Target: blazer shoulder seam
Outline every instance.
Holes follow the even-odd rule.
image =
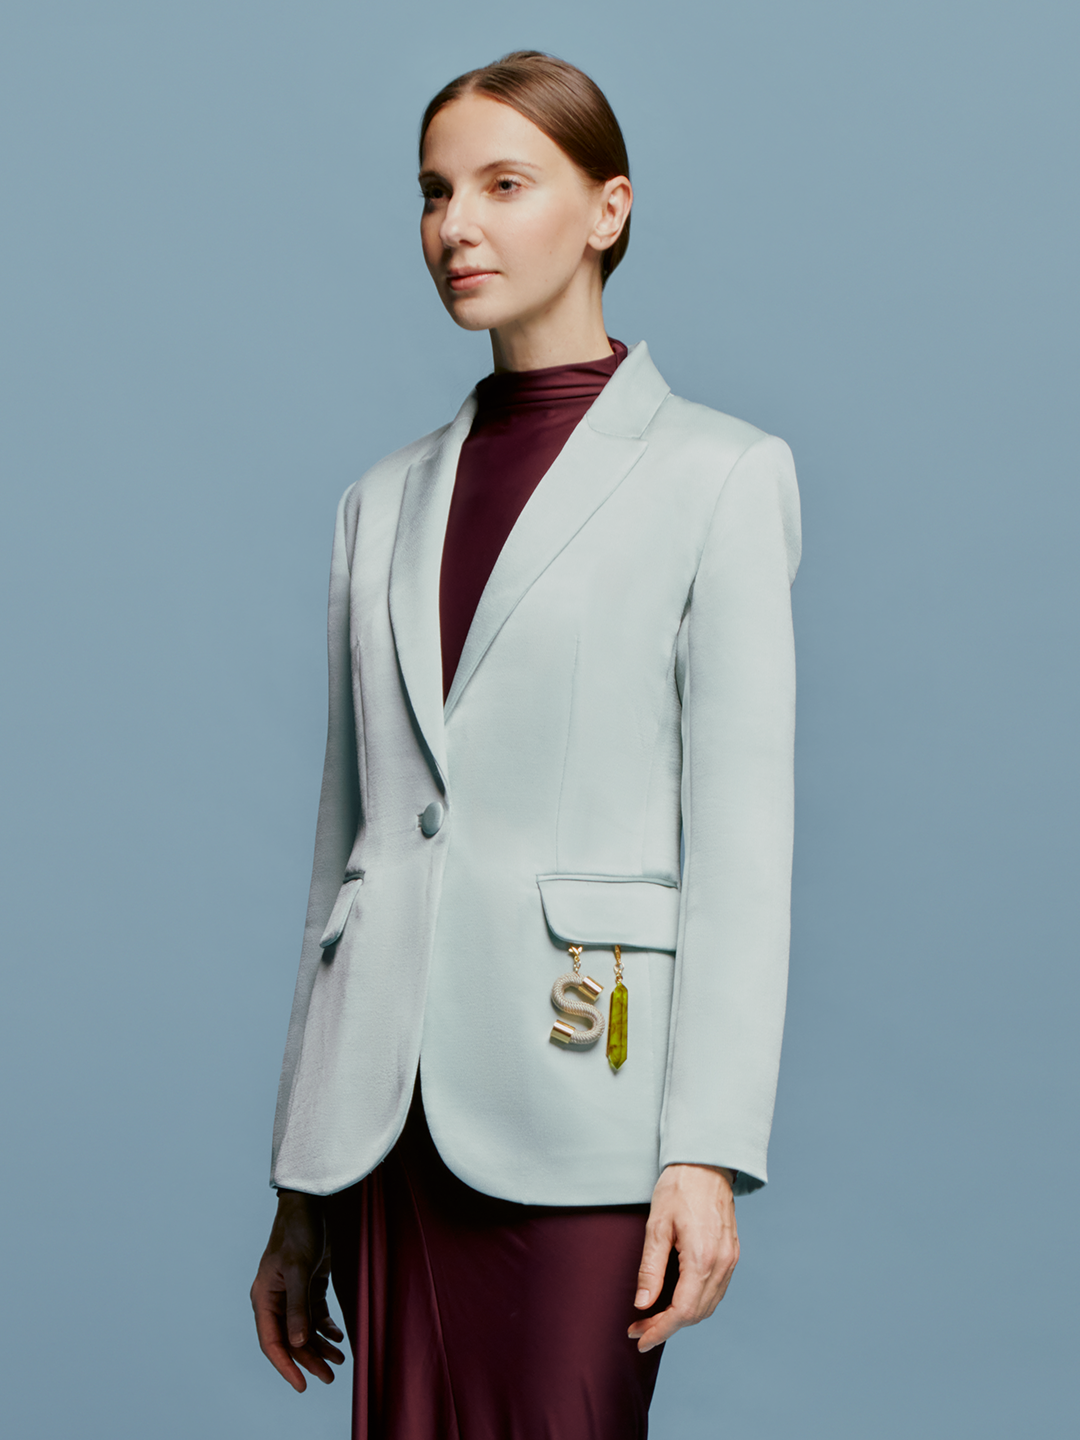
[[[720,505],[731,478],[747,456],[753,451],[769,443],[778,443],[787,451],[787,443],[778,437],[762,431],[745,445],[728,468],[719,484],[715,499],[710,510],[708,521],[703,529],[703,539],[690,587],[690,595],[692,595],[708,543],[708,538],[712,531]]]
[[[367,468],[348,488],[346,494],[387,474],[399,473],[407,469],[434,448],[449,429],[453,422],[448,422],[435,430],[384,456]]]

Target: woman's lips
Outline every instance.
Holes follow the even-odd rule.
[[[467,291],[475,288],[497,273],[490,271],[480,271],[480,272],[458,275],[448,274],[448,282],[451,289],[457,292]]]

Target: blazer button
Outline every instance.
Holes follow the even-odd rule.
[[[441,827],[444,819],[444,807],[439,801],[433,801],[427,805],[420,818],[420,826],[424,836],[430,838],[437,834]]]

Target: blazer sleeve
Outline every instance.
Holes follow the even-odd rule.
[[[801,556],[799,502],[791,453],[783,442],[767,435],[744,451],[725,481],[712,516],[679,640],[683,754],[681,799],[685,848],[674,991],[660,1138],[660,1165],[682,1162],[721,1165],[737,1170],[736,1193],[757,1189],[767,1181],[766,1156],[775,1096],[785,1009],[790,928],[795,680],[790,589]]]
[[[301,956],[279,1088],[273,1140],[274,1167],[285,1128],[312,987],[322,955],[319,942],[341,886],[360,820],[360,798],[357,759],[357,742],[352,689],[350,623],[350,564],[346,525],[347,490],[338,507],[331,563],[328,615],[329,700],[327,741],[316,832],[313,869]]]

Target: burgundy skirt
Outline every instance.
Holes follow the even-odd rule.
[[[354,1355],[353,1440],[644,1440],[663,1346],[641,1355],[625,1331],[642,1314],[632,1306],[649,1206],[557,1207],[522,1205],[478,1193],[452,1174],[439,1156],[426,1124],[418,1087],[403,1134],[385,1161],[365,1180],[333,1197],[328,1205],[333,1280]],[[668,1306],[678,1273],[675,1252],[656,1310]]]

